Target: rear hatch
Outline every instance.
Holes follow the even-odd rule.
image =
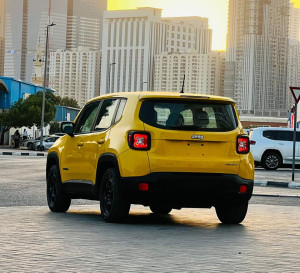
[[[205,173],[222,173],[239,174],[240,155],[236,152],[237,137],[240,133],[234,108],[233,102],[229,101],[201,99],[182,98],[178,99],[163,99],[145,99],[142,103],[139,118],[144,122],[145,130],[151,133],[151,148],[148,152],[149,161],[151,172],[182,172]]]

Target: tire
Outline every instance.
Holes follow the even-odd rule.
[[[71,198],[67,195],[62,186],[62,184],[58,168],[56,165],[53,165],[49,170],[47,178],[47,200],[49,208],[52,212],[65,212],[69,209],[71,202]]]
[[[41,148],[39,144],[36,148],[37,151],[44,151],[45,149],[43,145],[42,144]]]
[[[244,219],[247,213],[248,205],[248,201],[238,203],[222,204],[217,205],[215,208],[218,219],[224,224],[237,224],[241,223]]]
[[[150,210],[155,214],[169,214],[172,210],[172,208],[167,206],[154,205],[150,205]]]
[[[281,166],[282,162],[282,160],[280,155],[278,152],[274,152],[270,151],[272,152],[268,152],[263,155],[261,164],[263,168],[264,168],[267,170],[275,170]]]
[[[120,177],[117,171],[113,168],[109,168],[104,174],[101,182],[99,199],[100,201],[100,206],[101,214],[105,221],[110,223],[115,222],[123,222],[129,214],[130,207],[130,203],[126,200],[124,195],[121,190],[120,185]]]

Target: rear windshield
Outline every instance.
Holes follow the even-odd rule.
[[[234,130],[237,126],[237,122],[233,106],[229,103],[204,102],[186,101],[181,101],[181,102],[169,100],[147,100],[142,103],[139,118],[145,123],[155,127],[169,130],[206,131],[215,131],[224,132]]]

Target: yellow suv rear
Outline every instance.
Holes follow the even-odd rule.
[[[219,220],[224,223],[241,223],[247,214],[248,202],[253,192],[254,165],[252,156],[249,152],[249,139],[244,133],[236,111],[234,102],[228,98],[204,95],[152,92],[131,92],[105,95],[95,98],[87,103],[74,122],[64,122],[61,129],[66,135],[57,140],[49,151],[47,161],[47,198],[50,211],[63,212],[68,210],[72,199],[81,198],[100,201],[101,214],[107,222],[116,222],[123,221],[129,213],[131,204],[141,204],[149,207],[153,213],[167,214],[173,209],[180,209],[184,207],[215,208]]]

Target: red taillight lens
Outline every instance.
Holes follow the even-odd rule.
[[[141,191],[148,191],[149,189],[149,184],[147,183],[141,183],[138,185],[138,189]]]
[[[129,146],[131,149],[142,150],[149,150],[150,148],[151,141],[151,137],[149,133],[147,132],[137,132],[131,131],[133,132],[129,132],[128,137],[128,142]]]
[[[140,149],[144,149],[148,147],[147,142],[148,144],[148,136],[145,134],[134,134],[134,139],[133,143],[134,147]]]
[[[245,154],[249,153],[250,149],[250,142],[248,137],[246,136],[238,136],[237,141],[237,152],[241,154]]]
[[[245,185],[240,185],[240,193],[246,193],[247,191],[247,186]]]

